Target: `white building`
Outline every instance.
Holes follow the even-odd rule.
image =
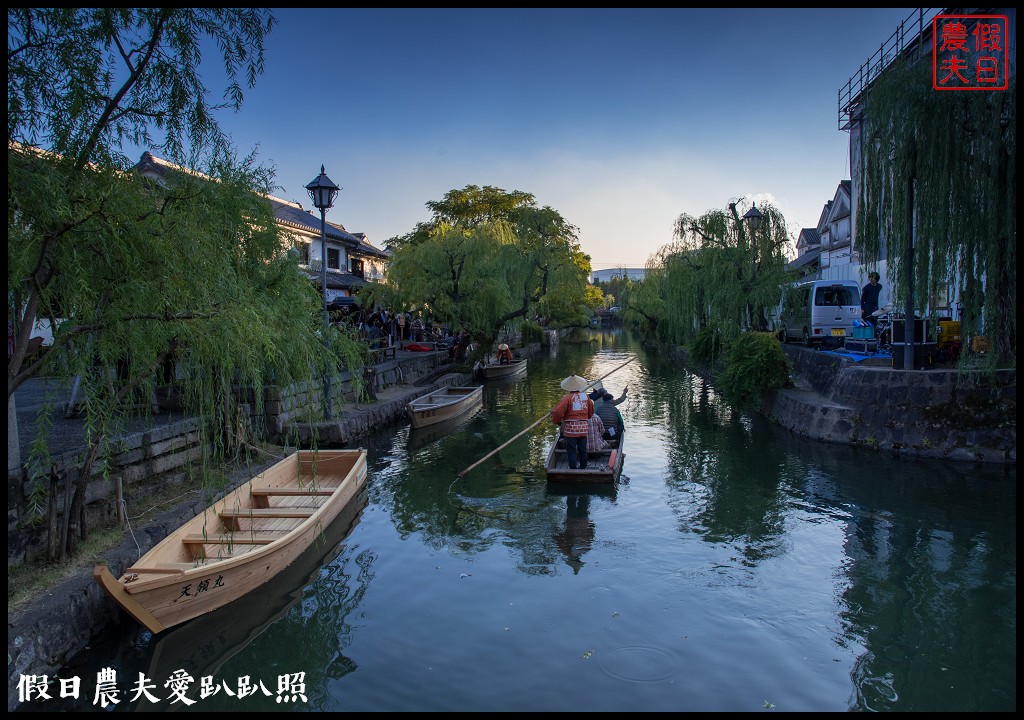
[[[627,278],[633,280],[643,280],[646,272],[646,268],[633,268],[617,267],[608,269],[592,271],[591,283],[606,282],[618,278]]]

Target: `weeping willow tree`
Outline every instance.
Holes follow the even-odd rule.
[[[934,91],[930,63],[898,59],[885,69],[866,94],[863,106],[862,182],[858,191],[857,243],[867,263],[887,258],[888,276],[898,302],[912,301],[912,307],[925,308],[929,299],[952,287],[962,303],[961,328],[962,336],[985,335],[995,348],[988,361],[999,366],[1015,366],[1016,286],[1016,126],[1015,75],[1011,75],[1007,91]]]
[[[663,247],[648,261],[645,279],[635,291],[629,309],[644,317],[661,341],[687,345],[703,330],[710,328],[726,342],[744,331],[768,331],[770,310],[778,304],[782,285],[786,277],[783,251],[789,239],[784,218],[771,204],[761,208],[762,220],[753,231],[742,222],[735,202],[723,210],[712,210],[697,218],[683,213],[675,222],[673,243]]]
[[[66,395],[75,382],[85,420],[85,452],[75,476],[65,480],[75,491],[57,526],[55,489],[56,476],[47,446],[48,417],[43,414],[27,465],[35,482],[23,520],[31,521],[42,503],[49,502],[49,556],[63,560],[88,533],[84,508],[89,485],[97,471],[106,476],[118,449],[113,441],[131,414],[150,411],[155,385],[182,379],[185,407],[200,420],[200,461],[209,466],[241,447],[249,432],[236,389],[244,388],[260,408],[263,385],[313,381],[324,368],[359,359],[358,348],[339,336],[327,352],[320,327],[318,294],[285,253],[266,196],[273,172],[257,166],[252,156],[239,159],[220,128],[200,77],[200,39],[207,35],[221,52],[227,80],[226,106],[237,108],[241,101],[239,74],[251,83],[262,70],[262,44],[274,21],[264,9],[71,9],[20,8],[9,11],[8,86],[8,311],[17,338],[8,365],[9,411],[18,388],[33,375],[49,375]],[[164,149],[177,164],[202,173],[181,172],[165,184],[154,184],[127,170],[134,162],[120,150],[125,139]],[[54,329],[54,344],[44,356],[30,359],[25,352],[36,321],[45,317]],[[162,132],[163,143],[153,142],[156,129]],[[62,411],[51,398],[48,412]]]
[[[588,287],[589,259],[580,249],[576,229],[549,207],[537,207],[533,195],[519,191],[507,192],[498,188],[470,186],[448,192],[442,201],[427,203],[435,216],[407,235],[387,241],[392,251],[386,283],[363,290],[369,301],[405,305],[427,305],[435,318],[457,329],[466,329],[487,349],[500,334],[503,327],[542,316],[557,325],[585,325],[590,316],[587,308],[599,305],[600,295]]]

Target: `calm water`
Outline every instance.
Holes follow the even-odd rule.
[[[342,519],[330,539],[258,596],[154,638],[126,624],[108,646],[98,646],[66,673],[82,677],[81,709],[91,709],[98,670],[116,669],[123,710],[184,709],[163,683],[179,667],[194,677],[191,711],[483,711],[488,710],[551,711],[1010,711],[1016,709],[1016,472],[893,458],[802,440],[724,404],[711,387],[673,362],[647,354],[621,334],[605,331],[563,344],[553,356],[533,357],[526,379],[485,388],[485,408],[440,436],[404,427],[369,438],[369,487],[353,526]],[[596,378],[634,357],[604,382],[616,395],[628,383],[626,456],[623,479],[615,494],[571,495],[548,492],[542,468],[555,427],[546,422],[459,480],[456,475],[545,414],[562,394],[557,382],[573,372]],[[268,688],[242,700],[220,692],[200,700],[199,677],[236,691],[243,676]],[[305,701],[276,703],[278,675],[305,672]],[[128,702],[140,671],[152,681],[160,703]]]

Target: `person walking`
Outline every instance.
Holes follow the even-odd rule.
[[[589,385],[586,379],[577,375],[570,375],[559,384],[567,392],[551,412],[552,423],[561,426],[561,434],[565,441],[569,469],[585,469],[588,463],[587,438],[589,427],[589,420],[594,414],[594,402],[583,393]]]

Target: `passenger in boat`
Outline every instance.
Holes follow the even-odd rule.
[[[624,423],[620,412],[615,405],[625,398],[626,390],[617,402],[603,387],[593,391],[590,396],[595,406],[595,413],[601,417],[605,427],[605,439],[612,441],[610,446],[617,446],[619,437],[623,433]]]
[[[611,403],[616,406],[619,405],[626,400],[628,392],[628,384],[624,389],[622,394],[617,399],[605,388],[601,382],[599,382],[593,386],[593,390],[600,390],[607,395]]]
[[[552,421],[561,427],[561,434],[565,441],[569,469],[585,469],[588,463],[587,440],[590,419],[594,414],[594,403],[584,392],[589,384],[587,380],[577,375],[573,375],[564,379],[559,385],[567,392],[551,412]]]
[[[597,414],[595,409],[595,414],[589,418],[588,423],[587,448],[589,454],[605,449],[609,445],[605,438],[606,432],[605,426],[601,417]],[[610,447],[615,447],[613,443]]]
[[[502,343],[497,346],[496,361],[500,364],[510,364],[514,358],[511,350],[507,344]]]

